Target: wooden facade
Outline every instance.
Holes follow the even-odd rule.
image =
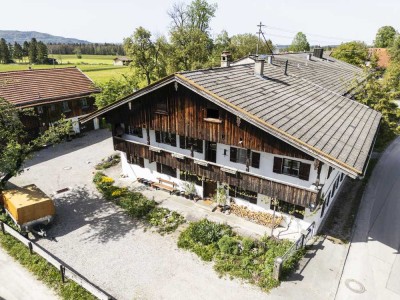
[[[114,125],[116,124],[123,123],[125,127],[131,126],[131,128],[145,128],[159,131],[163,131],[207,141],[219,143],[264,152],[281,155],[313,161],[314,158],[258,128],[239,118],[229,112],[218,107],[214,104],[195,93],[180,85],[176,92],[174,85],[170,84],[151,93],[145,95],[131,103],[131,107],[129,110],[129,105],[124,105],[110,112],[106,113],[107,120]],[[219,122],[212,120],[207,120],[207,113],[208,109],[217,109],[219,113]],[[163,106],[167,107],[165,112],[158,110]]]
[[[262,194],[274,198],[305,207],[310,203],[315,203],[317,198],[317,193],[276,182],[248,174],[239,172],[232,174],[225,172],[220,167],[210,163],[206,167],[195,163],[194,160],[186,157],[182,159],[174,157],[169,152],[161,151],[160,153],[150,150],[149,146],[137,144],[122,139],[114,136],[114,149],[127,153],[128,162],[131,162],[134,157],[141,157],[149,160],[149,162],[156,162],[194,174],[200,177],[205,181],[209,180],[217,182],[222,182],[234,186],[240,186],[242,189]]]

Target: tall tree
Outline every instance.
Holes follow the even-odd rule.
[[[333,57],[351,64],[358,66],[365,66],[365,63],[368,59],[368,49],[365,43],[356,41],[351,41],[353,42],[344,43],[334,49],[331,55]]]
[[[52,127],[37,138],[28,142],[26,138],[26,132],[20,118],[21,116],[26,115],[32,116],[33,114],[32,110],[20,110],[3,99],[0,99],[0,135],[1,139],[0,148],[0,192],[11,178],[21,172],[24,161],[28,159],[34,151],[46,145],[59,142],[65,136],[66,136],[71,128],[71,123],[62,119],[57,126]]]
[[[43,64],[47,63],[48,61],[48,50],[46,45],[41,41],[40,40],[37,44],[37,62]]]
[[[397,35],[394,39],[390,48],[389,47],[390,60],[396,63],[399,63],[400,65],[400,35]]]
[[[397,33],[395,29],[391,26],[384,26],[378,29],[374,42],[374,46],[378,48],[387,48],[391,46]]]
[[[1,38],[0,41],[0,62],[4,64],[6,64],[10,62],[11,60],[11,58],[8,46],[4,38]]]
[[[157,79],[157,72],[160,72],[159,67],[160,61],[158,60],[159,56],[158,52],[161,48],[157,48],[155,44],[152,40],[150,31],[149,31],[142,27],[138,27],[135,31],[131,37],[124,39],[124,48],[126,53],[132,60],[130,66],[135,69],[139,75],[145,76],[147,83],[148,84]]]
[[[33,64],[33,63],[37,63],[38,60],[37,59],[38,49],[37,44],[38,44],[36,39],[34,38],[32,38],[29,44],[28,54],[29,58],[29,62]]]
[[[15,41],[13,49],[14,47],[13,57],[16,61],[17,60],[21,61],[23,58],[23,49],[19,43],[16,42]]]
[[[308,51],[310,50],[310,46],[307,40],[307,38],[305,34],[301,32],[298,32],[294,38],[291,45],[289,46],[289,50],[295,52]]]
[[[238,34],[231,37],[231,47],[232,55],[236,58],[241,58],[250,54],[255,54],[256,52],[257,44],[259,44],[259,54],[269,54],[275,49],[271,41],[272,40],[267,40],[267,43],[262,39],[259,41],[258,37],[254,34],[246,33],[244,34]]]
[[[24,41],[22,48],[23,48],[23,56],[25,57],[29,55],[29,43],[28,41]]]

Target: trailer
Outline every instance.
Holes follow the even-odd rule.
[[[30,232],[40,235],[45,236],[44,226],[49,224],[52,222],[55,215],[55,210],[54,201],[35,185],[31,184],[32,185],[25,186],[3,191],[2,198],[3,205],[6,212],[20,230],[22,234],[26,234]]]

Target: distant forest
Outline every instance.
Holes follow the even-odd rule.
[[[48,43],[47,46],[49,53],[54,55],[59,54],[69,54],[84,55],[82,54],[91,55],[125,55],[124,48],[122,44],[114,44],[106,43],[102,44],[98,43],[84,44],[56,44]]]

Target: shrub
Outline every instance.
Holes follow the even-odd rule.
[[[156,207],[147,215],[147,219],[150,224],[154,226],[158,227],[158,231],[162,234],[166,232],[168,233],[176,230],[179,225],[184,223],[185,221],[184,217],[178,213],[165,208]]]
[[[240,253],[239,242],[236,238],[226,235],[224,235],[218,242],[218,246],[221,253],[226,254],[232,254],[236,255]]]
[[[152,209],[153,210],[156,206],[156,202],[152,200],[149,200],[143,196],[141,196],[135,195],[138,193],[131,193],[134,195],[130,195],[121,199],[120,202],[121,205],[127,212],[131,217],[142,218],[148,215]]]
[[[213,243],[217,243],[222,236],[226,235],[231,236],[232,234],[232,230],[230,226],[224,224],[220,224],[212,222],[206,219],[197,222],[193,222],[189,227],[190,237],[194,240],[192,241],[198,242],[204,245],[208,245]]]

